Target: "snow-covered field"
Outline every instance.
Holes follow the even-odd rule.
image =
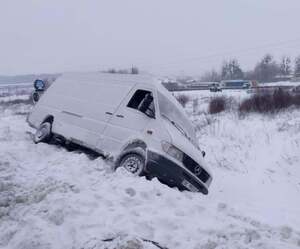
[[[294,82],[288,81],[280,81],[282,82],[277,82],[265,83],[259,84],[262,86],[287,86],[285,85],[290,86],[296,86],[300,85],[300,82],[298,81]]]
[[[274,116],[264,116],[253,114],[241,119],[234,113],[230,112],[214,115],[203,114],[210,95],[201,92],[187,92],[199,100],[199,110],[194,116],[189,109],[191,117],[198,128],[198,135],[201,148],[207,152],[206,159],[214,174],[214,179],[208,197],[198,193],[182,192],[163,185],[156,180],[148,181],[143,178],[133,177],[120,168],[116,173],[100,158],[90,159],[88,155],[78,152],[71,152],[54,145],[40,144],[36,145],[31,140],[32,129],[26,124],[24,114],[31,107],[26,105],[0,106],[0,248],[19,249],[48,249],[52,248],[75,249],[164,248],[201,249],[246,248],[287,249],[300,248],[300,110],[290,110]],[[233,97],[242,98],[244,93],[232,92]]]
[[[33,84],[31,83],[21,83],[17,84],[0,84],[0,94],[1,100],[4,100],[1,98],[5,97],[11,97],[30,94],[33,90]]]

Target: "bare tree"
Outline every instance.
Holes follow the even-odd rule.
[[[256,78],[254,71],[255,70],[248,70],[250,71],[245,71],[244,74],[244,79],[247,80],[255,80]]]
[[[113,74],[118,72],[113,68],[107,70],[108,73],[112,73]]]
[[[118,69],[118,70],[114,68],[113,68],[106,70],[102,71],[102,72],[114,74],[139,74],[139,69],[136,67],[132,67],[130,70],[126,69]]]
[[[221,76],[220,73],[219,73],[213,69],[213,70],[205,72],[201,77],[201,81],[206,82],[219,82],[221,80]]]
[[[295,60],[295,69],[294,70],[296,76],[296,74],[299,75],[300,73],[300,54]]]
[[[139,69],[136,67],[132,67],[131,70],[131,74],[139,74]]]
[[[225,61],[222,66],[221,76],[223,80],[227,80],[242,79],[244,76],[243,72],[240,66],[238,61],[236,59],[232,59],[228,61]]]
[[[291,61],[290,57],[286,56],[283,56],[281,59],[280,65],[279,66],[279,70],[281,75],[290,75],[292,70],[291,69]]]
[[[119,74],[129,74],[129,71],[126,69],[120,69],[116,72]]]
[[[269,54],[266,54],[262,59],[255,67],[253,74],[254,79],[258,80],[262,82],[271,82],[279,72],[279,67],[276,62],[273,58],[273,56]]]

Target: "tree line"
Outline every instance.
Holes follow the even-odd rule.
[[[139,70],[138,67],[133,67],[135,66],[131,67],[130,69],[121,69],[109,68],[111,69],[100,71],[104,73],[119,74],[139,74]]]
[[[275,60],[271,54],[266,54],[255,66],[253,70],[247,71],[243,71],[237,59],[231,59],[224,61],[219,71],[213,70],[204,73],[201,78],[201,81],[208,81],[217,82],[223,80],[230,80],[241,79],[256,80],[260,82],[272,82],[277,76],[282,78],[287,76],[294,75],[299,77],[300,73],[300,54],[293,63],[292,59],[288,56],[283,56],[279,62]]]

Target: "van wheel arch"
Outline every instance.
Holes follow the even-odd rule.
[[[40,124],[40,125],[36,130],[35,134],[33,136],[33,140],[35,144],[42,142],[44,142],[49,143],[51,140],[53,135],[52,132],[52,123],[48,122],[49,121],[44,121],[44,122]]]
[[[54,120],[54,116],[53,115],[50,115],[46,116],[42,122],[43,123],[47,122],[51,124],[53,124]]]
[[[52,130],[52,126],[54,119],[55,118],[51,115],[49,115],[44,118],[44,119],[36,129],[36,131],[34,135],[33,134],[33,139],[34,143],[38,143],[43,142],[49,143],[52,139],[53,135]]]
[[[147,146],[145,142],[141,140],[137,139],[137,140],[130,141],[126,146],[125,145],[123,150],[122,150],[123,152],[126,151],[132,150],[136,148],[140,148],[144,150],[145,152],[147,147]]]

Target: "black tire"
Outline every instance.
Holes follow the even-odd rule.
[[[49,142],[51,140],[52,136],[52,124],[49,122],[45,122],[41,124],[36,131],[36,133],[34,135],[33,140],[36,144],[42,142]]]
[[[134,175],[137,176],[142,176],[144,175],[145,167],[145,158],[142,154],[133,152],[130,152],[121,157],[120,164],[119,162],[118,167],[123,167],[128,171]]]

